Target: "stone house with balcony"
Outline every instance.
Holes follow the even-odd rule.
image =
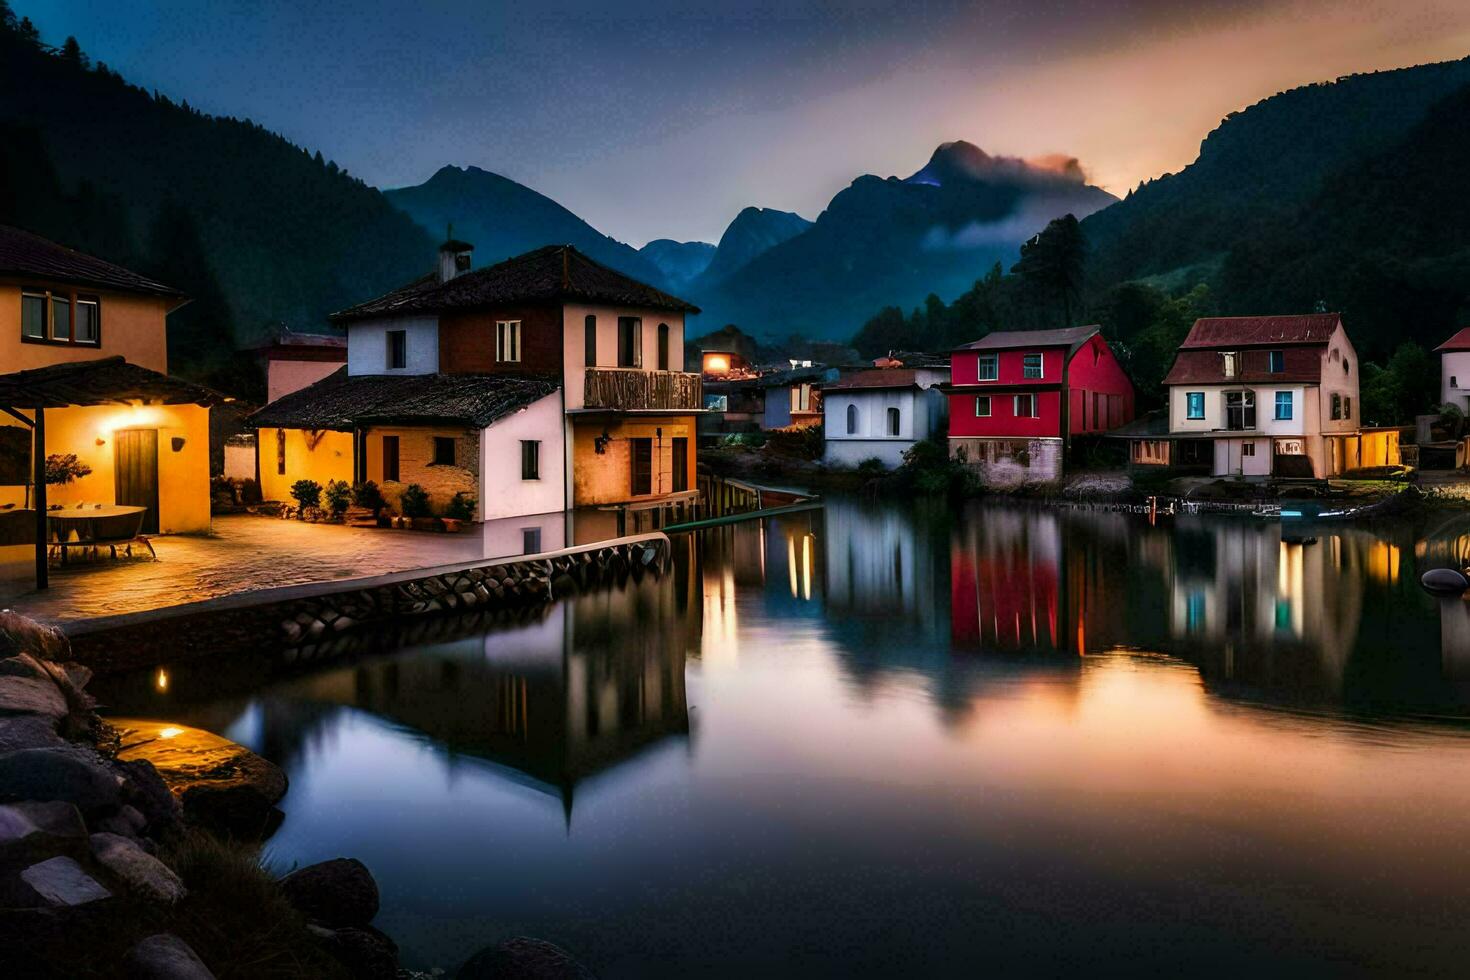
[[[276,500],[296,480],[320,470],[338,479],[376,481],[391,503],[412,482],[431,490],[431,506],[440,511],[458,487],[477,496],[477,519],[553,514],[577,510],[571,539],[581,541],[610,536],[627,527],[627,514],[690,502],[695,498],[695,419],[703,400],[700,376],[682,371],[685,314],[698,308],[591,260],[571,246],[547,246],[479,270],[471,269],[471,244],[450,240],[440,246],[438,270],[382,296],[332,315],[347,337],[346,367],[257,413],[262,492]]]
[[[1365,446],[1359,420],[1359,361],[1338,313],[1304,315],[1202,318],[1194,323],[1164,381],[1167,391],[1167,428],[1155,421],[1153,431],[1127,432],[1132,467],[1190,470],[1217,476],[1325,478],[1378,459],[1374,445]]]

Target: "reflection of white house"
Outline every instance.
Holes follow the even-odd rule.
[[[947,399],[936,387],[947,383],[951,375],[947,367],[930,367],[875,369],[858,373],[823,387],[822,398],[825,432],[825,463],[851,465],[874,457],[890,468],[901,464],[904,453],[918,441],[946,433]]]

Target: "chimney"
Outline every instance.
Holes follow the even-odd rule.
[[[439,246],[439,256],[438,273],[440,283],[446,282],[470,270],[473,245],[450,237]]]

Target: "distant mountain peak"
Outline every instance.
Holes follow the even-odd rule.
[[[963,139],[941,143],[922,169],[905,179],[906,183],[940,186],[958,181],[1018,182],[1029,183],[1086,183],[1086,175],[1078,158],[1063,154],[1050,154],[1027,159],[989,154],[974,144]]]

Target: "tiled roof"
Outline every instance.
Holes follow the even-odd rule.
[[[927,387],[938,372],[948,373],[948,365],[938,367],[916,368],[878,368],[855,372],[823,387],[826,391],[852,389],[885,389],[919,387]]]
[[[1470,351],[1470,326],[1461,329],[1448,340],[1435,349],[1438,352]]]
[[[1167,385],[1199,384],[1320,383],[1323,351],[1320,346],[1282,346],[1283,370],[1276,373],[1269,370],[1269,349],[1245,349],[1237,352],[1236,374],[1232,377],[1225,377],[1223,353],[1214,349],[1180,350],[1163,383]]]
[[[0,224],[0,275],[37,278],[103,288],[179,297],[184,295],[178,290],[145,277],[123,267],[69,248],[24,230]]]
[[[1101,330],[1097,324],[1076,327],[1046,330],[1008,331],[995,331],[976,341],[960,346],[960,350],[1000,350],[1049,347],[1065,347],[1075,350]]]
[[[231,400],[213,390],[130,363],[118,355],[92,360],[61,363],[0,376],[0,406],[11,408],[38,408],[124,404],[135,400],[149,403],[210,405]]]
[[[698,307],[591,260],[571,245],[547,246],[482,269],[463,273],[441,284],[435,272],[379,297],[331,315],[334,322],[345,322],[364,318],[480,308],[531,302],[585,302],[692,313],[699,313]]]
[[[558,380],[548,376],[494,374],[349,375],[344,367],[314,384],[286,395],[250,416],[246,422],[253,427],[349,430],[362,423],[461,423],[481,429],[558,389]]]
[[[1203,318],[1196,320],[1184,342],[1180,345],[1182,349],[1213,349],[1284,344],[1325,344],[1341,320],[1337,312],[1305,315]]]

